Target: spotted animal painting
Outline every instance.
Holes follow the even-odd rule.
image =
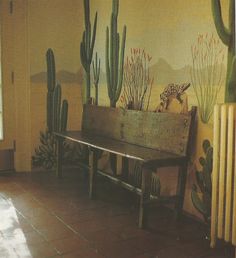
[[[164,110],[165,109],[167,109],[170,102],[173,98],[177,99],[180,104],[184,103],[183,102],[183,101],[181,98],[181,97],[184,93],[190,86],[190,83],[187,83],[179,84],[172,83],[167,85],[164,90],[160,95],[160,99],[161,101],[159,106],[157,107],[156,112],[160,112]]]

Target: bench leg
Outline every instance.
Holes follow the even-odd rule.
[[[122,177],[125,182],[129,181],[128,180],[129,172],[129,159],[126,157],[122,157]]]
[[[56,142],[56,174],[58,178],[61,178],[62,176],[62,167],[63,151],[63,145],[62,147],[63,143],[63,139],[61,137],[57,137]]]
[[[110,153],[110,164],[113,175],[116,176],[117,174],[117,158],[116,154]]]
[[[89,195],[90,199],[95,199],[96,197],[96,184],[97,170],[98,158],[98,154],[97,150],[93,149],[91,152],[91,161],[89,174],[90,183],[89,184]]]
[[[183,206],[184,202],[185,190],[186,185],[187,171],[187,164],[182,165],[184,166],[179,167],[178,174],[177,192],[176,193],[178,198],[175,205],[175,215],[176,219],[180,218],[180,217],[182,214]]]
[[[147,206],[150,200],[151,183],[151,179],[152,171],[148,169],[143,167],[142,172],[142,176],[141,195],[140,203],[139,216],[139,228],[143,228],[146,226],[147,222]]]

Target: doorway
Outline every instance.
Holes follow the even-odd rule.
[[[9,1],[0,1],[0,173],[7,171],[14,171],[14,146],[15,116],[14,93],[13,55],[14,51],[13,44],[13,24],[11,12],[9,6]]]

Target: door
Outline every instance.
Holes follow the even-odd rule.
[[[13,46],[13,30],[12,7],[12,1],[0,1],[0,48],[1,52],[0,57],[0,74],[1,72],[0,81],[1,86],[0,89],[0,153],[0,171],[13,170],[14,168],[14,143],[15,121],[14,81],[13,64],[14,49]]]

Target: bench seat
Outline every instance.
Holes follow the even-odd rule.
[[[167,164],[171,165],[176,164],[176,165],[181,164],[186,160],[186,156],[182,155],[179,155],[163,151],[162,151],[124,142],[102,136],[97,135],[93,135],[87,134],[81,131],[69,131],[62,133],[54,133],[59,137],[60,137],[89,146],[90,147],[98,149],[112,153],[135,160],[138,160],[146,164],[154,164],[158,165],[158,163],[162,166],[166,166]]]

